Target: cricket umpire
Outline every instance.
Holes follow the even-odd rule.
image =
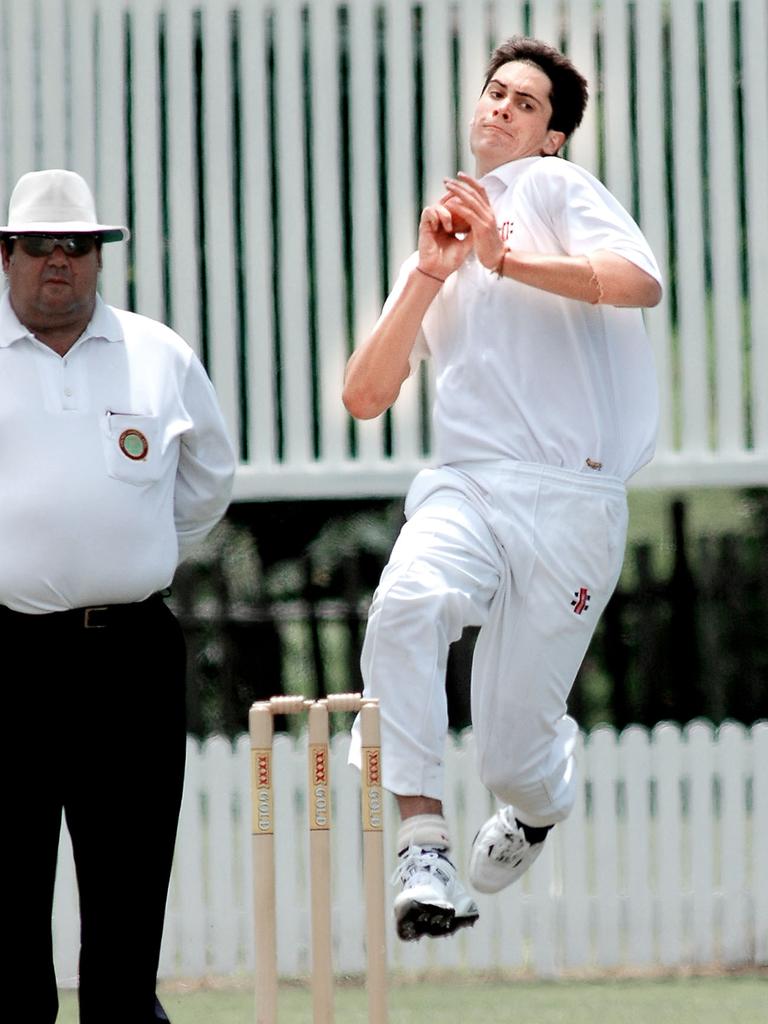
[[[81,924],[79,995],[81,1024],[145,1024],[168,1020],[154,992],[182,787],[185,750],[185,649],[180,627],[162,599],[181,557],[217,523],[228,505],[234,469],[233,453],[211,383],[190,347],[164,324],[105,304],[97,292],[103,244],[127,239],[127,228],[99,222],[88,184],[72,171],[55,169],[25,173],[14,187],[0,241],[7,287],[0,301],[0,624],[5,668],[5,839],[10,897],[6,975],[16,994],[14,1019],[52,1024],[59,1011],[51,939],[51,913],[62,810],[71,836],[78,880]]]

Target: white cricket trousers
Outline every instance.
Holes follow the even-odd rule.
[[[466,626],[481,626],[474,654],[471,685],[472,724],[481,779],[503,804],[512,804],[526,823],[536,826],[552,825],[568,816],[576,796],[575,745],[579,727],[567,713],[567,698],[600,616],[617,582],[623,560],[627,520],[626,489],[620,480],[539,465],[501,460],[456,464],[420,472],[406,498],[406,519],[371,604],[361,661],[365,694],[381,699],[383,780],[386,788],[399,795],[421,795],[442,800],[443,757],[448,725],[445,677],[448,649]],[[359,728],[355,722],[349,761],[359,765]]]

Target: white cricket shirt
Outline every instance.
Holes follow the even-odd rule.
[[[0,300],[0,603],[18,611],[35,614],[86,606],[139,601],[170,584],[181,551],[204,536],[227,509],[234,469],[233,453],[212,387],[200,362],[186,343],[168,327],[147,318],[105,305],[99,297],[91,321],[83,335],[63,358],[32,336],[15,316],[7,291]]]
[[[428,354],[434,359],[436,386],[434,417],[435,451],[439,464],[502,458],[627,479],[653,456],[658,417],[655,369],[640,310],[590,304],[560,297],[509,279],[499,279],[471,255],[448,279],[427,311],[411,360],[412,369]],[[509,248],[546,254],[579,255],[605,249],[619,254],[660,281],[659,269],[645,239],[631,217],[598,180],[574,164],[558,158],[531,157],[503,165],[481,179],[491,199],[501,235]],[[418,257],[415,253],[406,263],[389,301],[398,294]]]

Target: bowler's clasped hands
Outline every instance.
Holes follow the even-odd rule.
[[[447,191],[438,202],[425,208],[422,213],[419,228],[419,267],[424,273],[444,279],[461,265],[472,249],[481,264],[491,271],[498,268],[507,250],[500,238],[494,212],[484,187],[467,173],[459,172],[456,178],[445,178],[444,183]]]

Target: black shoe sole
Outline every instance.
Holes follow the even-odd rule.
[[[435,938],[451,936],[463,928],[475,926],[480,914],[457,916],[454,910],[443,909],[427,904],[414,903],[403,917],[396,924],[398,937],[403,941],[417,941],[424,936]]]
[[[418,941],[422,936],[439,937],[450,935],[456,929],[454,925],[455,915],[453,908],[439,908],[432,905],[414,902],[402,918],[396,921],[397,936],[403,941]]]
[[[479,918],[479,912],[473,915],[455,916],[454,917],[451,928],[451,930],[445,934],[452,935],[463,928],[469,927],[473,927]]]

